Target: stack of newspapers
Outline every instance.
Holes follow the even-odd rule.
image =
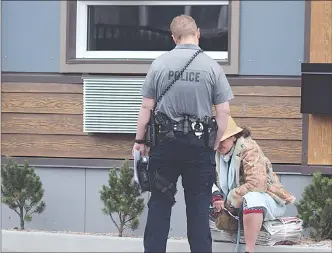
[[[258,245],[269,246],[287,244],[296,244],[300,242],[302,236],[303,228],[303,221],[296,217],[282,217],[275,220],[263,222],[263,225],[260,233],[258,236],[256,244]],[[210,227],[213,239],[215,241],[233,242],[236,243],[237,233],[231,233],[224,231],[218,230],[215,225],[213,219],[210,219]],[[240,243],[245,243],[243,229],[241,229],[240,234]]]

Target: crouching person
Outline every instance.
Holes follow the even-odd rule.
[[[216,185],[213,186],[213,195],[212,204],[216,212],[220,212],[225,207],[236,215],[240,210],[243,224],[246,247],[246,252],[253,252],[257,238],[262,226],[262,221],[273,220],[284,215],[286,205],[295,202],[295,197],[284,189],[277,176],[273,171],[271,163],[262,151],[256,142],[251,138],[249,129],[238,127],[233,119],[229,117],[228,125],[220,142],[216,154],[216,168],[217,178]]]

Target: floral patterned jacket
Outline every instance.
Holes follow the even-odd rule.
[[[277,202],[283,205],[292,203],[296,200],[292,194],[285,190],[283,186],[280,182],[277,175],[273,171],[271,162],[264,154],[257,143],[250,137],[246,138],[242,137],[237,140],[233,154],[235,156],[236,183],[236,187],[229,192],[227,199],[232,203],[235,208],[239,208],[242,204],[244,195],[249,192],[266,192]],[[220,153],[216,151],[216,168],[217,178],[216,185],[213,186],[213,192],[220,190],[219,179],[219,173]]]

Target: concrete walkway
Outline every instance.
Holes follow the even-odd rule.
[[[94,235],[85,235],[47,232],[38,232],[14,231],[2,230],[2,252],[143,252],[143,242],[142,238],[114,237]],[[256,252],[331,252],[331,248],[294,246],[281,246],[265,247],[257,246]],[[168,239],[167,252],[190,252],[189,246],[187,240],[180,240]],[[213,245],[213,252],[233,252],[235,245],[230,243],[215,242]],[[242,246],[242,252],[244,252],[243,245]]]

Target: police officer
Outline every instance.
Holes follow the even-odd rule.
[[[161,177],[159,181],[166,186],[163,191],[160,187],[152,187],[151,194],[148,204],[148,214],[144,237],[144,244],[145,252],[165,252],[170,225],[171,210],[174,203],[171,198],[169,192],[175,195],[177,180],[181,174],[185,198],[187,222],[187,234],[191,252],[212,252],[212,241],[209,223],[209,208],[212,191],[212,185],[215,180],[215,151],[227,125],[229,110],[229,101],[234,97],[227,79],[220,65],[204,53],[198,53],[200,32],[193,17],[182,15],[174,18],[171,23],[170,28],[176,47],[172,50],[162,55],[154,60],[148,72],[141,90],[143,98],[137,124],[137,130],[134,148],[144,154],[146,150],[145,139],[145,131],[150,119],[150,113],[159,97],[177,75],[182,75],[157,104],[156,110],[168,118],[167,123],[164,127],[169,135],[165,136],[160,132],[158,136],[159,140],[156,146],[151,148],[150,153],[149,171],[156,172]],[[216,121],[218,128],[212,147],[207,147],[201,134],[193,122],[203,122],[205,117],[212,117],[212,108],[214,104],[216,111]],[[186,114],[190,121],[189,128],[186,132],[183,121]],[[181,74],[181,70],[193,56],[196,51],[196,57]]]

